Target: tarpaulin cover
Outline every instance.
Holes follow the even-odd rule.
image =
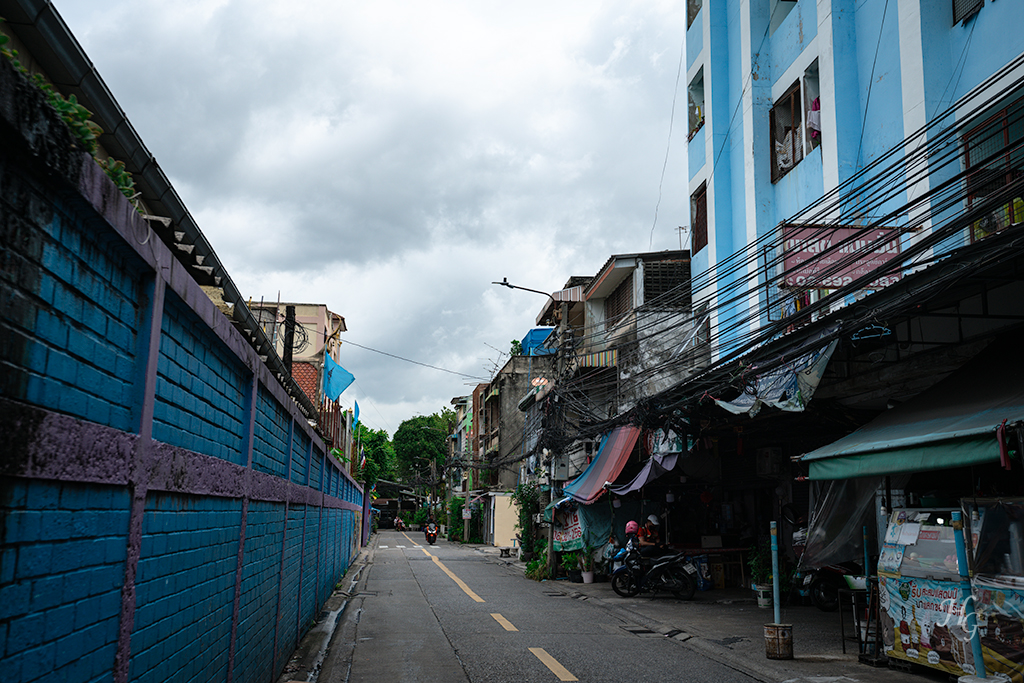
[[[801,460],[808,463],[810,479],[836,479],[958,467],[999,460],[1000,456],[995,429],[1005,420],[1011,423],[1024,419],[1024,359],[1019,352],[1022,337],[1014,335],[996,341],[955,372],[907,402],[887,411],[848,436],[802,456]]]
[[[572,503],[572,498],[565,496],[567,497],[561,497],[548,504],[543,511],[543,520],[547,522],[551,522],[555,511],[559,510],[567,506],[567,504]]]
[[[582,474],[563,488],[564,493],[583,504],[589,504],[597,500],[603,493],[605,482],[614,482],[621,472],[627,461],[640,433],[640,428],[630,425],[615,427],[604,439],[596,456]]]
[[[611,509],[606,503],[579,507],[579,512],[583,529],[583,539],[586,547],[596,548],[604,546],[608,541],[612,533],[612,523],[613,517]]]
[[[639,490],[646,485],[674,468],[679,456],[678,452],[662,455],[654,455],[645,463],[640,471],[632,481],[625,485],[609,488],[614,493],[622,495]]]
[[[867,477],[853,480],[824,482],[818,485],[825,488],[816,498],[809,525],[805,550],[799,561],[800,568],[816,567],[853,561],[863,564],[863,527],[867,525],[870,539],[876,535],[875,512],[875,493],[883,483],[883,477]],[[904,483],[901,479],[894,484],[898,489]],[[873,556],[878,544],[870,546]]]
[[[783,366],[757,377],[750,389],[732,401],[715,400],[718,405],[735,414],[747,413],[752,417],[756,415],[764,404],[786,411],[795,412],[803,411],[815,392],[830,358],[838,342],[833,341],[816,350],[802,355]]]

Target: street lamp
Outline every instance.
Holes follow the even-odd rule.
[[[536,293],[546,296],[554,301],[556,301],[554,297],[549,293],[538,290],[515,285],[508,282],[507,277],[503,277],[502,282],[492,282],[492,284],[506,287],[512,289],[519,289]]]
[[[547,536],[547,564],[549,573],[553,575],[554,570],[553,531],[554,524],[552,519],[552,523],[548,525]],[[507,277],[503,277],[503,281],[491,283],[500,286],[504,286],[510,289],[519,289],[536,293],[547,297],[554,303],[560,303],[552,294],[539,290],[514,285],[508,282]],[[549,470],[548,474],[549,488],[547,497],[542,491],[540,497],[541,512],[551,500],[552,489],[554,480],[554,462],[549,463]],[[567,326],[567,302],[560,301],[562,307],[559,318],[559,347]],[[560,377],[564,360],[560,347],[559,349],[557,373]]]

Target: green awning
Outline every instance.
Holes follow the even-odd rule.
[[[952,468],[1000,460],[996,429],[1005,419],[1008,424],[1024,420],[1024,363],[1018,350],[1022,341],[1019,334],[995,341],[955,372],[907,402],[887,411],[848,436],[804,455],[799,459],[809,464],[809,478],[823,480]],[[1015,434],[1010,446],[1016,446]]]
[[[993,428],[987,436],[940,442],[919,446],[848,455],[843,457],[825,458],[810,462],[809,478],[817,480],[845,479],[873,475],[884,475],[960,467],[999,460],[999,452]]]

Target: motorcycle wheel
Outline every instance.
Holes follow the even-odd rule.
[[[819,610],[826,612],[832,612],[838,609],[839,603],[839,598],[838,589],[827,582],[817,578],[812,583],[809,589],[812,602]]]
[[[667,570],[666,575],[666,579],[674,587],[670,590],[676,598],[682,600],[692,600],[697,588],[697,583],[695,578],[680,567],[672,567]]]
[[[614,592],[623,597],[634,597],[639,593],[640,589],[639,584],[629,572],[623,572],[613,576],[611,582]]]

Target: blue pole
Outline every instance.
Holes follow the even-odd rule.
[[[868,528],[865,524],[862,529],[863,539],[864,565],[864,573],[866,581],[870,577],[871,573],[869,566],[870,561],[869,548]]]
[[[984,662],[980,634],[978,630],[971,584],[968,572],[968,566],[963,526],[962,515],[960,511],[952,511],[952,517],[960,581],[960,587],[964,597],[964,605],[967,621],[967,629],[970,636],[975,667],[975,676],[983,679],[987,677]]]
[[[779,567],[777,522],[773,521],[770,523],[771,537],[772,569],[773,573],[773,592],[774,614],[774,623],[777,624],[781,623],[780,597],[780,584]]]

